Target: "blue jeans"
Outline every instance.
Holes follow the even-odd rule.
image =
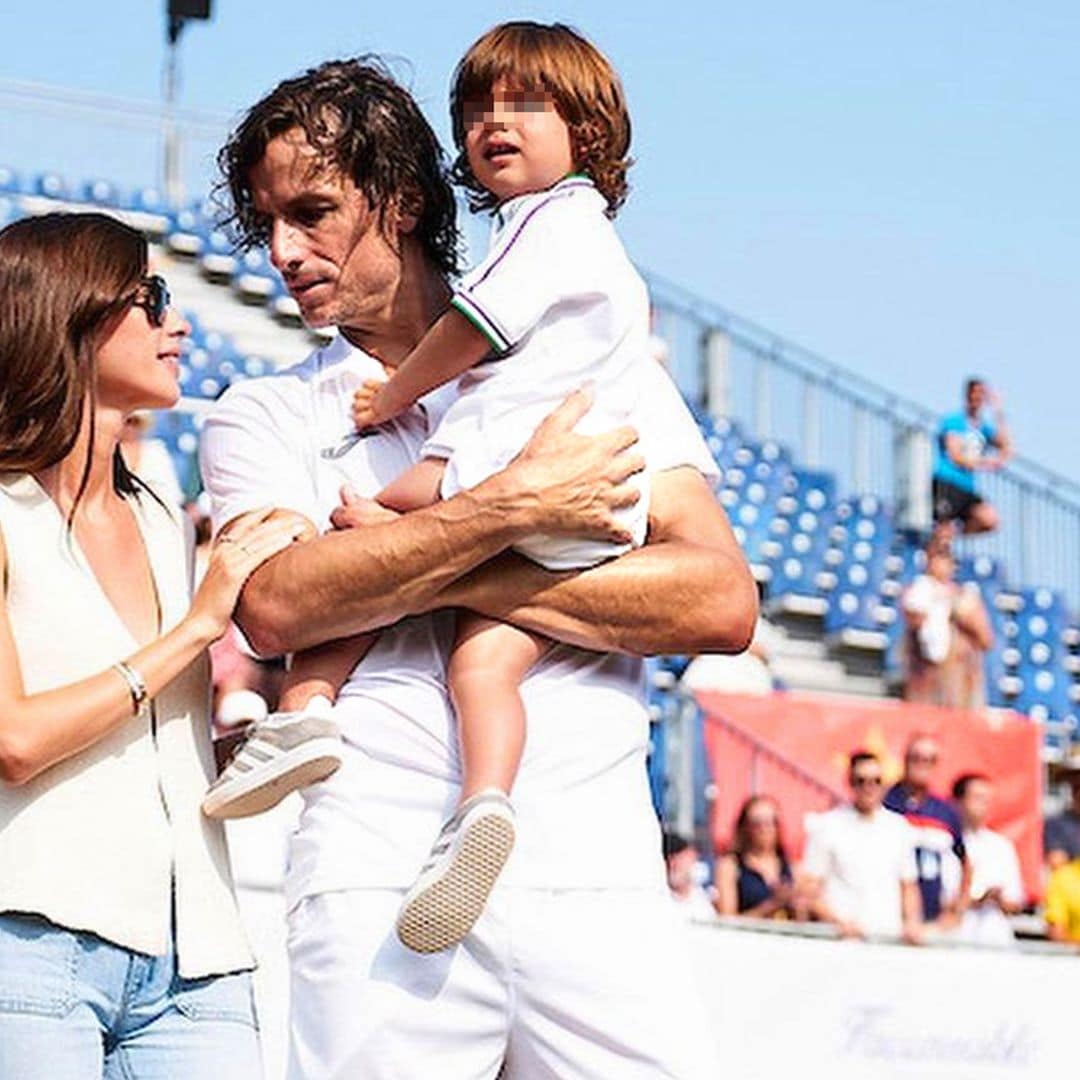
[[[69,931],[37,916],[0,913],[0,1078],[15,1080],[257,1080],[261,1071],[250,975],[245,973],[186,980],[177,974],[175,952],[154,958],[113,945],[91,934]]]

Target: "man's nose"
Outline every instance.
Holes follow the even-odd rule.
[[[280,272],[284,273],[289,269],[298,267],[302,259],[302,250],[297,231],[284,222],[280,221],[275,221],[271,228],[270,243],[270,260],[273,266]]]

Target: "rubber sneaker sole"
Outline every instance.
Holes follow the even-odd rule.
[[[442,951],[460,942],[475,924],[513,847],[515,835],[513,824],[503,815],[480,816],[464,830],[444,872],[403,906],[397,919],[397,933],[402,944],[416,953],[432,953]]]
[[[292,792],[330,777],[341,765],[340,742],[332,739],[313,739],[281,757],[219,788],[212,789],[203,799],[202,810],[207,817],[219,820],[229,820],[253,816],[273,808]]]

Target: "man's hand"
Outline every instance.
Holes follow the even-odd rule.
[[[548,533],[581,536],[629,544],[633,538],[628,529],[615,518],[615,512],[634,505],[640,497],[636,487],[626,482],[646,467],[642,454],[630,451],[639,438],[632,427],[624,426],[598,436],[582,436],[572,430],[591,405],[591,394],[581,390],[574,392],[540,424],[525,446],[501,475],[501,483],[530,494],[529,501],[534,530]]]

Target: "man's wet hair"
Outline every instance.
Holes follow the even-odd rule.
[[[375,210],[381,227],[385,229],[387,212],[396,202],[401,210],[418,216],[414,232],[432,263],[446,275],[459,270],[460,251],[455,199],[440,143],[410,93],[393,78],[383,61],[373,55],[352,59],[327,61],[297,77],[285,80],[249,109],[217,156],[221,179],[216,193],[225,196],[228,222],[241,249],[268,245],[267,229],[255,207],[250,177],[274,138],[298,129],[315,152],[314,170],[333,169],[350,178]]]

